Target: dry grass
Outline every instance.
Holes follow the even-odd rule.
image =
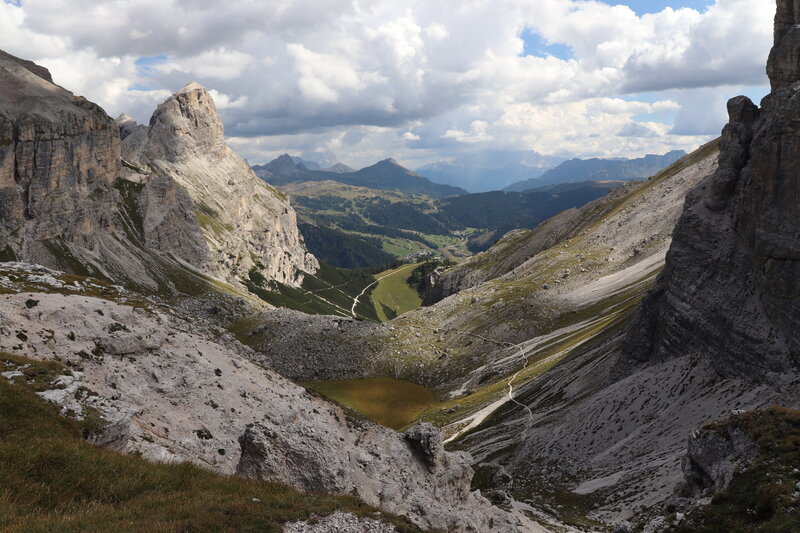
[[[415,421],[422,411],[434,402],[434,394],[423,386],[391,378],[369,378],[337,381],[322,381],[302,383],[302,385],[324,396],[356,411],[377,423],[396,430],[403,429]]]

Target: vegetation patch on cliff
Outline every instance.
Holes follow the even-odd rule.
[[[727,490],[715,494],[709,504],[689,512],[684,521],[671,529],[671,533],[716,533],[739,532],[788,533],[800,531],[800,411],[777,407],[769,409],[749,412],[732,418],[724,422],[712,424],[707,428],[712,430],[730,426],[743,430],[759,447],[758,455],[746,469],[735,473]]]

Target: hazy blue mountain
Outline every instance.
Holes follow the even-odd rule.
[[[328,172],[341,173],[339,174],[346,173],[351,173],[356,172],[356,169],[342,163],[337,163],[332,166],[328,168],[322,169]]]
[[[298,156],[291,156],[292,161],[296,164],[301,164],[305,166],[309,170],[322,170],[322,167],[316,162],[304,159]]]
[[[509,191],[524,191],[552,184],[574,182],[614,180],[620,180],[624,181],[647,178],[657,173],[686,155],[683,150],[675,150],[662,155],[649,155],[636,159],[573,159],[562,163],[556,167],[545,172],[538,177],[520,181],[512,184],[503,190]]]
[[[426,176],[434,182],[461,187],[471,192],[485,192],[502,189],[515,182],[539,177],[547,170],[563,162],[564,158],[545,156],[529,150],[483,150],[477,152],[461,155],[450,161],[440,161],[418,168],[417,172]]]
[[[401,166],[394,159],[388,159],[357,171],[346,172],[311,170],[302,162],[295,162],[291,156],[283,155],[265,165],[257,165],[252,168],[261,178],[278,187],[294,183],[330,180],[346,184],[383,190],[422,194],[437,198],[466,194],[466,190],[456,187],[434,183],[427,178]],[[336,170],[344,170],[341,166]]]

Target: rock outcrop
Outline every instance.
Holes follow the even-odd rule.
[[[683,216],[676,228],[666,268],[630,330],[626,345],[627,358],[617,366],[620,376],[641,364],[653,364],[672,357],[691,355],[709,359],[722,377],[746,377],[784,389],[793,386],[800,363],[800,205],[797,200],[800,195],[800,47],[800,19],[791,0],[778,1],[775,41],[768,68],[773,87],[772,93],[763,99],[761,110],[745,97],[733,98],[728,105],[730,121],[723,131],[719,169],[688,196]]]
[[[736,471],[745,468],[758,452],[758,446],[743,429],[731,425],[717,429],[706,428],[692,432],[689,438],[687,453],[682,462],[682,468],[691,496],[695,498],[726,490]]]
[[[58,261],[52,249],[56,241],[90,250],[98,248],[98,234],[108,231],[113,223],[117,197],[111,186],[119,174],[119,135],[113,121],[96,105],[52,84],[48,70],[2,52],[0,56],[0,183],[0,249],[6,257],[23,257],[45,264],[55,265]]]
[[[316,259],[307,252],[297,226],[295,214],[284,195],[258,178],[244,161],[225,144],[223,125],[210,94],[198,84],[192,82],[157,107],[148,127],[138,126],[125,116],[119,118],[118,123],[122,137],[122,157],[131,166],[151,177],[165,176],[175,181],[191,198],[196,216],[202,228],[208,250],[203,267],[219,278],[236,283],[255,269],[266,278],[297,287],[302,281],[304,273],[314,273],[318,267]]]
[[[310,419],[298,418],[295,412],[286,412],[287,418],[275,417],[249,425],[240,440],[241,457],[236,474],[255,479],[278,480],[304,491],[344,494],[355,494],[366,502],[396,514],[406,515],[423,528],[459,532],[474,532],[515,531],[513,520],[477,493],[471,492],[472,469],[470,456],[464,452],[450,453],[443,450],[441,433],[430,425],[413,428],[405,436],[369,423],[357,424],[350,422],[338,411],[325,425]]]

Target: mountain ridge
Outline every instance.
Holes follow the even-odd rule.
[[[423,194],[439,198],[467,193],[464,189],[433,183],[425,177],[403,167],[393,159],[388,158],[356,171],[347,172],[310,170],[301,163],[295,163],[287,153],[266,164],[253,166],[254,172],[266,181],[278,187],[305,181],[335,181],[348,185],[360,186],[384,190]],[[341,166],[338,170],[344,170]]]
[[[651,154],[635,159],[573,159],[566,161],[535,178],[515,183],[505,188],[506,191],[523,191],[548,185],[571,182],[589,181],[645,179],[657,173],[688,154],[682,150],[674,150],[662,155],[655,155]]]
[[[416,169],[420,174],[425,175],[436,182],[465,188],[471,193],[489,192],[495,190],[502,190],[514,182],[538,177],[547,170],[563,162],[565,158],[553,156],[546,156],[530,150],[482,150],[477,152],[461,154],[449,161],[439,161],[425,165]]]

